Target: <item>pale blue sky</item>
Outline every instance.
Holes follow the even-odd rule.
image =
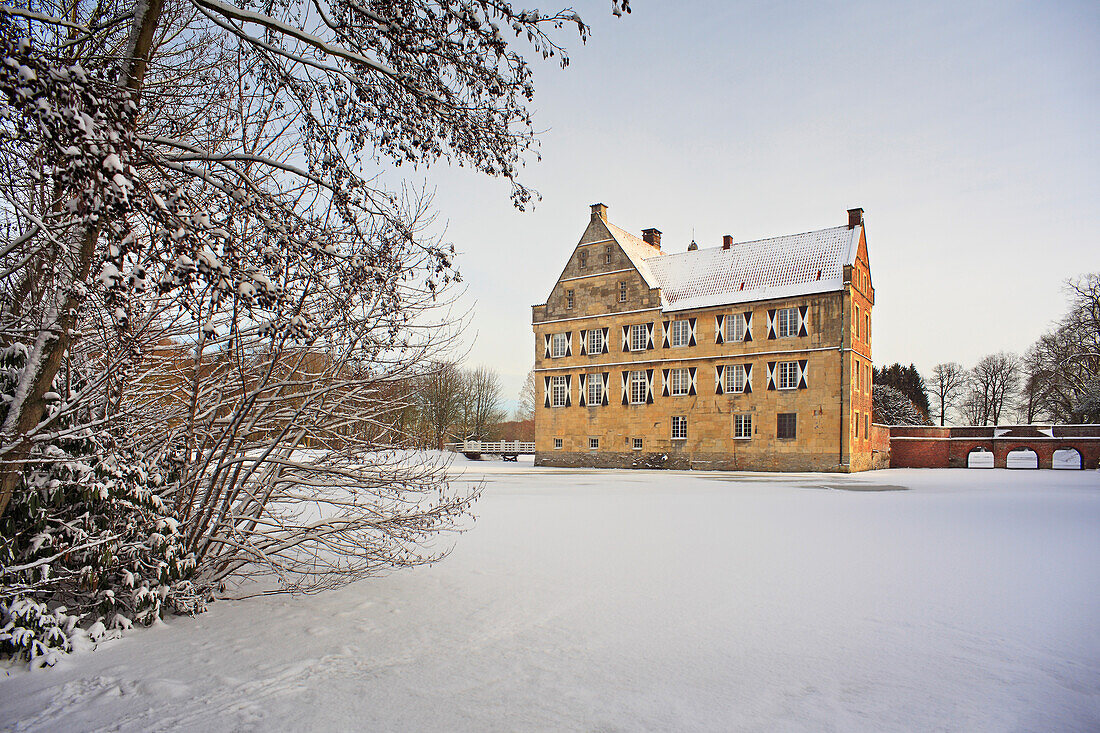
[[[545,197],[532,213],[512,210],[506,185],[459,170],[436,169],[428,176],[476,308],[468,330],[469,362],[490,364],[503,376],[507,398],[513,399],[534,357],[529,305],[542,303],[587,223],[589,203],[605,202],[612,222],[637,234],[651,226],[662,230],[664,251],[684,251],[693,232],[701,247],[716,246],[727,232],[740,241],[843,224],[849,207],[865,208],[870,256],[876,292],[874,362],[915,362],[923,371],[939,361],[956,360],[968,366],[987,352],[1026,349],[1064,310],[1063,280],[1100,267],[1100,3],[686,2],[635,1],[633,14],[616,21],[603,1],[575,6],[594,30],[586,47],[565,35],[573,61],[567,70],[536,63],[536,122],[542,130],[542,162],[530,161],[523,178]]]

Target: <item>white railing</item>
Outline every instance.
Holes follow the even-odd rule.
[[[463,442],[449,443],[444,446],[449,450],[456,452],[467,453],[494,454],[532,454],[536,451],[534,442],[514,441],[497,441],[493,442],[481,441],[467,441]]]

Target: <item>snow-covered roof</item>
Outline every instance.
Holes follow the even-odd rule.
[[[639,269],[647,280],[652,276],[661,290],[663,310],[674,311],[841,290],[843,286],[843,267],[855,263],[862,225],[850,229],[846,226],[733,244],[729,249],[713,248],[648,257],[644,260],[645,270]],[[639,242],[652,253],[654,248],[634,237]],[[622,230],[609,226],[616,238]]]
[[[647,259],[651,262],[653,258],[662,256],[660,249],[650,244],[621,228],[608,222],[603,221],[608,230],[629,258],[648,285],[652,288],[661,287],[657,279],[647,263]]]

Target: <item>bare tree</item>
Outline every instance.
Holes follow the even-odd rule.
[[[948,409],[953,408],[963,393],[967,381],[966,370],[956,362],[939,363],[933,367],[929,382],[929,392],[933,398],[933,407],[938,407],[938,416],[941,427],[945,424],[945,418]]]
[[[501,405],[501,388],[499,376],[487,366],[479,366],[463,372],[463,388],[460,393],[463,439],[487,440],[497,425],[504,420],[505,415]]]
[[[461,394],[464,387],[461,369],[453,362],[436,362],[419,381],[418,394],[418,402],[421,416],[430,437],[432,447],[441,450],[452,429],[461,416]]]
[[[519,402],[517,412],[517,420],[522,421],[533,420],[537,403],[537,397],[535,373],[532,368],[528,373],[520,390],[519,395]]]
[[[1014,353],[1000,352],[982,358],[970,372],[970,399],[976,407],[975,416],[980,420],[975,424],[998,424],[1005,407],[1011,404],[1019,385],[1021,374],[1020,360]]]

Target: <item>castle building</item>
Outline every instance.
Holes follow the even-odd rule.
[[[540,392],[535,414],[535,465],[797,471],[859,471],[871,468],[871,313],[874,300],[862,209],[849,209],[847,225],[737,244],[727,235],[721,247],[699,248],[693,242],[686,252],[663,253],[660,230],[645,229],[641,239],[608,222],[606,205],[593,204],[589,224],[544,304],[533,306],[536,388]]]

